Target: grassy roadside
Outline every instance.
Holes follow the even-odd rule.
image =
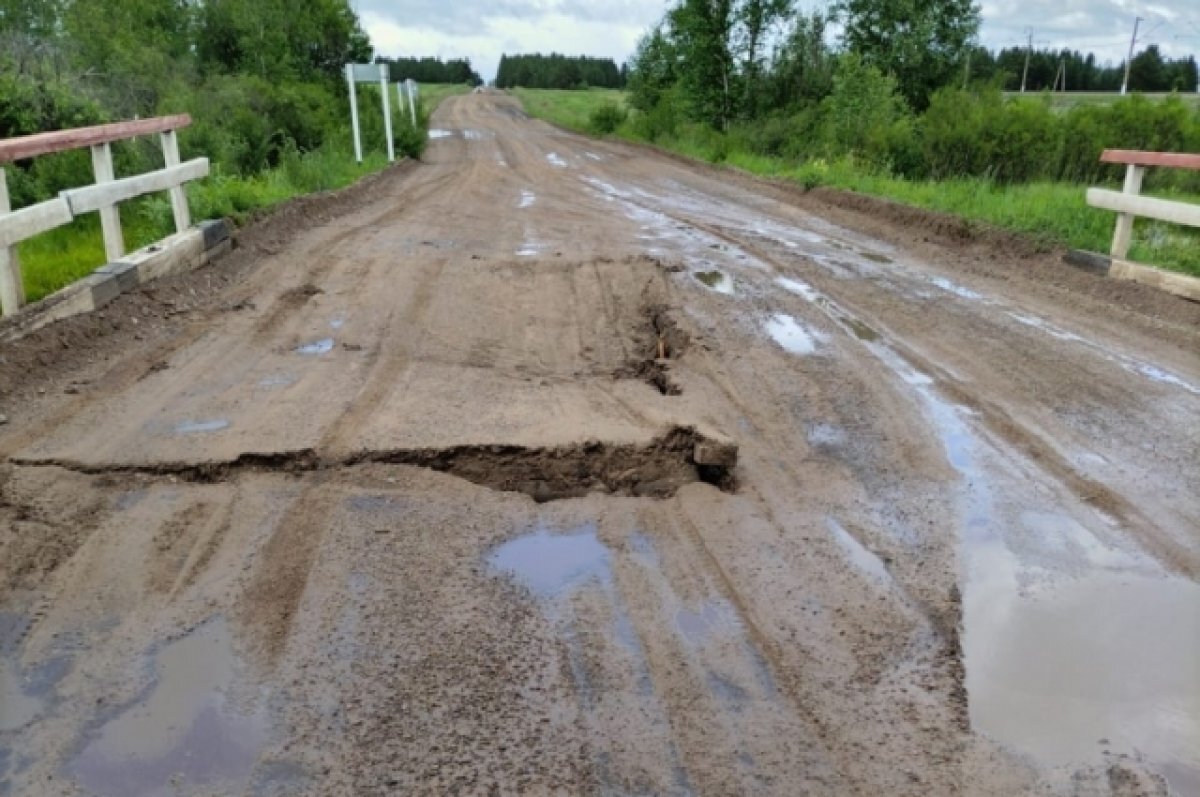
[[[1046,182],[1006,185],[979,178],[963,178],[935,181],[912,181],[872,172],[847,158],[834,161],[814,160],[798,163],[736,150],[721,135],[687,126],[676,136],[653,143],[674,152],[712,163],[723,163],[758,176],[796,181],[808,188],[824,186],[882,197],[908,205],[938,211],[1032,236],[1043,243],[1107,253],[1113,232],[1115,214],[1086,206],[1085,186],[1059,182]],[[1138,220],[1130,256],[1135,260],[1200,277],[1200,231],[1146,220]],[[514,92],[531,115],[588,134],[590,113],[607,100],[620,99],[622,92],[593,90],[585,92],[519,89]],[[641,142],[628,122],[617,133],[618,137]],[[1182,196],[1174,198],[1200,203],[1200,197]]]
[[[228,217],[239,225],[253,212],[268,209],[290,199],[314,192],[339,189],[387,166],[386,155],[367,146],[362,164],[355,161],[350,140],[309,152],[287,154],[275,168],[249,178],[215,172],[206,179],[186,187],[193,220]],[[97,214],[89,214],[71,223],[23,242],[17,247],[28,301],[37,300],[81,278],[106,262]],[[120,205],[126,249],[131,252],[173,233],[172,215],[167,197],[154,195]],[[420,89],[421,124],[444,98],[471,90],[465,85],[424,85]],[[409,121],[395,109],[398,125]]]
[[[590,129],[590,116],[595,109],[607,102],[616,102],[624,106],[625,92],[619,90],[594,88],[583,91],[515,88],[511,91],[522,103],[530,115],[564,127],[587,133]]]

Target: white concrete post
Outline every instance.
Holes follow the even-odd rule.
[[[1122,212],[1118,214],[1111,250],[1111,257],[1119,259],[1126,259],[1131,244],[1135,214]],[[1131,164],[1127,166],[1127,170],[1122,193],[1136,196],[1140,194],[1145,169],[1141,166]]]
[[[24,303],[24,291],[16,245],[0,248],[0,312],[7,317],[15,314]],[[0,166],[0,218],[12,211],[7,186],[5,169]]]
[[[382,96],[386,139],[387,137],[387,150],[389,162],[393,162],[395,158],[393,129],[388,88],[389,76],[389,66],[382,62],[379,66],[380,74],[380,85]]]
[[[118,207],[114,204],[108,204],[99,208],[106,257],[109,263],[117,261],[125,254],[123,237]],[[92,158],[96,184],[111,182],[115,179],[111,147],[109,143],[91,146]]]
[[[182,184],[169,189],[176,231],[178,233],[182,233],[190,227],[190,215],[185,191]],[[180,158],[177,133],[173,129],[160,134],[164,157],[165,166],[169,168],[180,164]]]
[[[415,99],[412,80],[405,81],[408,97],[412,124],[415,128],[417,125],[417,121],[415,107]]]
[[[351,111],[351,116],[355,155],[357,163],[361,163],[363,159],[360,133],[356,91],[356,83],[352,64],[347,64],[345,69],[348,86]]]

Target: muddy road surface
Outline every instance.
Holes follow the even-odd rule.
[[[309,199],[245,232],[230,258],[0,347],[0,795],[362,795],[407,794],[1120,795],[1200,792],[1200,307],[1150,290],[1087,276],[1013,241],[862,200],[796,192],[622,145],[591,141],[528,119],[510,97],[474,94],[445,102],[423,163],[401,165],[338,196]]]

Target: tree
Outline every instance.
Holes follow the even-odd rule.
[[[677,54],[661,23],[642,37],[630,62],[628,85],[630,106],[642,111],[650,111],[660,100],[663,94],[679,80],[676,70]]]
[[[733,0],[684,0],[668,13],[668,19],[679,60],[680,83],[693,118],[722,129],[726,129],[733,115],[737,79],[731,47],[731,35],[735,21]]]
[[[838,0],[836,7],[844,25],[844,42],[847,49],[860,55],[865,62],[896,78],[900,92],[915,109],[923,110],[927,105],[932,92],[954,80],[963,64],[963,56],[977,35],[980,23],[980,10],[973,0]]]
[[[736,12],[738,31],[736,49],[740,52],[745,86],[742,113],[751,117],[757,115],[758,99],[756,92],[759,87],[759,77],[763,66],[765,42],[770,31],[781,22],[791,10],[792,0],[742,0]]]

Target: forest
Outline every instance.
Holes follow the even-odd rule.
[[[613,59],[584,56],[567,56],[554,53],[548,55],[536,54],[501,55],[495,83],[498,88],[507,89],[515,87],[549,89],[624,88],[626,81],[626,70],[624,66],[618,67]]]
[[[469,59],[455,59],[445,60],[435,57],[408,58],[376,57],[377,63],[387,63],[389,67],[390,79],[394,82],[410,79],[420,83],[445,84],[464,84],[475,86],[482,84],[483,80],[472,67]]]

